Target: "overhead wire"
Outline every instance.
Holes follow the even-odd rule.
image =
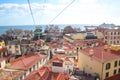
[[[27,0],[28,2],[29,7],[31,15],[34,25],[35,25],[35,21],[34,16],[32,10],[30,3],[30,2],[31,1]]]
[[[64,7],[62,11],[59,11],[61,12],[57,14],[48,24],[52,23],[55,19],[59,16],[71,5],[72,5],[75,0],[72,0],[65,8]]]
[[[62,11],[59,11],[61,12],[57,14],[48,24],[50,24],[52,22],[59,16],[71,5],[72,5],[75,0],[72,0],[65,8],[64,7]],[[35,21],[34,16],[32,10],[31,5],[29,0],[27,0],[28,2],[29,7],[31,15],[34,25],[35,25]],[[46,0],[45,1],[46,3]]]

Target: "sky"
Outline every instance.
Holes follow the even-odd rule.
[[[31,7],[33,14],[33,15],[35,22],[36,25],[41,24],[100,24],[104,23],[120,25],[120,0],[29,0],[30,2]],[[32,19],[29,7],[27,0],[0,0],[0,25],[34,25],[34,23]],[[74,2],[70,5],[70,6],[66,8],[72,1]],[[59,15],[59,16],[56,15],[60,14]],[[60,12],[63,11],[62,13]]]

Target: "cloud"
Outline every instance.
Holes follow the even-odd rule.
[[[80,3],[84,4],[88,3],[86,4],[91,4],[92,2],[92,4],[97,2],[97,0],[80,0]]]
[[[98,0],[75,0],[75,2],[62,12],[52,23],[53,24],[71,24],[69,23],[76,24],[74,23],[81,24],[99,24],[103,22],[114,23],[119,24],[120,18],[119,14],[120,14],[119,10],[116,5],[110,5],[105,3],[103,4],[99,3]],[[37,24],[47,24],[57,15],[73,0],[58,0],[58,2],[57,4],[47,3],[31,3],[31,6],[36,23]],[[11,18],[11,19],[15,18],[13,19],[20,22],[21,25],[21,23],[25,24],[25,21],[27,24],[31,24],[32,20],[28,4],[11,4],[5,3],[7,4],[1,4],[0,7],[0,16],[2,16],[1,20],[1,22],[4,17],[6,20]],[[12,22],[14,25],[14,21]]]
[[[67,4],[72,2],[73,0],[58,0],[58,3],[61,4]],[[75,2],[76,1],[74,1],[74,2]]]
[[[26,15],[26,14],[28,11],[28,6],[25,4],[21,5],[17,4],[3,4],[1,5],[0,6],[0,11],[4,10],[4,14],[6,14],[6,16],[9,15],[11,16],[17,14],[23,16],[21,15]]]

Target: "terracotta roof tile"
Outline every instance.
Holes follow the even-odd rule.
[[[33,54],[29,54],[25,56],[21,57],[20,57],[9,63],[10,64],[10,68],[21,69],[28,69],[35,64],[40,60],[46,57],[47,56],[39,54],[35,53],[37,54],[34,53]]]
[[[106,50],[105,51],[104,46],[98,46],[100,47],[88,48],[82,50],[80,51],[87,55],[90,55],[89,52],[92,48],[93,52],[93,53],[92,57],[102,62],[110,60],[117,58],[120,58],[120,53],[119,55],[120,51],[118,52],[112,52],[110,49]]]
[[[23,80],[47,80],[50,74],[49,68],[47,67],[43,67],[38,70],[33,71]]]

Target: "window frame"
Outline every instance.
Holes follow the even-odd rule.
[[[113,75],[117,74],[117,70],[115,68],[113,74]]]
[[[105,77],[106,78],[110,77],[109,76],[109,72],[106,72]]]
[[[117,59],[114,63],[114,67],[117,67],[118,66],[118,62]]]
[[[106,70],[109,70],[111,68],[111,64],[109,63],[107,63],[106,66]]]

